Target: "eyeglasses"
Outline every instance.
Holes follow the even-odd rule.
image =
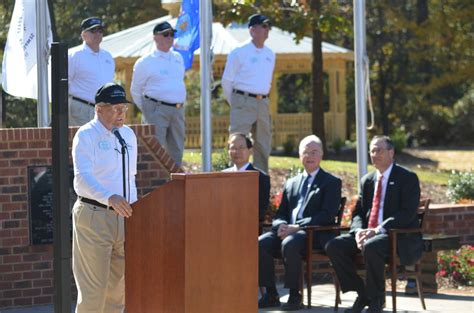
[[[98,27],[91,29],[88,31],[95,34],[96,33],[103,33],[104,30],[102,29],[104,28]]]
[[[261,27],[265,29],[269,28],[270,29],[271,29],[271,25],[269,24],[263,23],[265,24],[261,24]]]
[[[114,105],[113,104],[112,109],[114,112],[115,113],[126,113],[128,109],[128,106],[122,106]]]
[[[318,156],[322,154],[321,151],[317,150],[311,150],[309,151],[303,151],[302,154],[303,156],[308,157],[308,156],[313,157]]]
[[[389,150],[385,148],[374,148],[370,150],[369,149],[369,154],[378,154],[385,150]]]

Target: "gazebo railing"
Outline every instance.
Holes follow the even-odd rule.
[[[311,133],[311,113],[287,113],[285,114],[278,114],[272,117],[272,134],[273,132],[272,145],[273,148],[279,147],[291,139],[297,147],[300,140]],[[337,139],[344,140],[346,137],[346,117],[345,113],[341,113],[335,114],[327,112],[324,117],[325,119],[325,130],[327,142],[332,143]],[[221,148],[225,147],[228,138],[229,120],[229,116],[214,116],[212,119],[212,140],[213,148]],[[200,116],[195,117],[186,117],[186,131],[185,148],[190,149],[197,149],[201,147],[200,128]]]

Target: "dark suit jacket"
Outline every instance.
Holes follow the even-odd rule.
[[[265,214],[269,204],[270,190],[270,177],[262,171],[251,164],[253,163],[249,163],[248,168],[247,166],[246,171],[257,171],[259,174],[259,221],[263,221]],[[230,172],[235,169],[232,167],[224,170],[224,172]]]
[[[415,228],[420,226],[417,217],[417,211],[420,199],[420,190],[419,181],[417,175],[409,170],[394,164],[387,183],[387,187],[384,202],[382,227],[386,230],[398,228]],[[361,180],[362,189],[355,209],[353,215],[350,232],[353,234],[359,229],[363,229],[367,228],[376,184],[376,172],[375,171],[365,175]],[[422,249],[422,241],[421,234],[403,234],[398,237],[398,251],[402,264],[412,264],[421,257]]]
[[[314,225],[333,225],[339,207],[341,198],[341,180],[320,168],[320,169],[308,191],[304,204],[303,217],[295,222],[301,226]],[[304,178],[302,173],[286,181],[280,206],[276,214],[272,224],[272,228],[275,232],[281,223],[291,224],[291,217],[293,209],[297,207],[302,181]],[[321,247],[328,240],[335,236],[333,233],[325,233],[320,236]]]

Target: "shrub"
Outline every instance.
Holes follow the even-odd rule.
[[[474,247],[470,245],[465,245],[456,251],[452,250],[446,251],[442,251],[438,253],[438,271],[436,275],[439,278],[447,278],[453,285],[461,285],[474,286]]]
[[[460,202],[463,200],[474,200],[474,174],[472,171],[468,172],[459,172],[453,171],[453,172],[448,181],[448,185],[447,196],[454,202]]]
[[[230,166],[230,164],[231,160],[230,160],[227,147],[226,147],[218,154],[216,158],[212,160],[212,167],[214,171],[221,171]]]
[[[292,136],[288,136],[286,141],[283,143],[283,147],[284,155],[289,156],[291,156],[295,150],[295,140]]]
[[[345,142],[338,137],[333,141],[332,145],[332,149],[333,148],[337,156],[338,155],[339,155],[341,151],[345,144]]]
[[[395,130],[391,136],[390,136],[393,142],[395,150],[397,153],[401,153],[406,146],[407,144],[407,134],[403,128],[399,128]]]

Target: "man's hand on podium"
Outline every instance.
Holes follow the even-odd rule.
[[[108,199],[109,206],[111,206],[120,216],[127,217],[131,217],[133,211],[130,205],[125,198],[119,195],[115,194]]]

